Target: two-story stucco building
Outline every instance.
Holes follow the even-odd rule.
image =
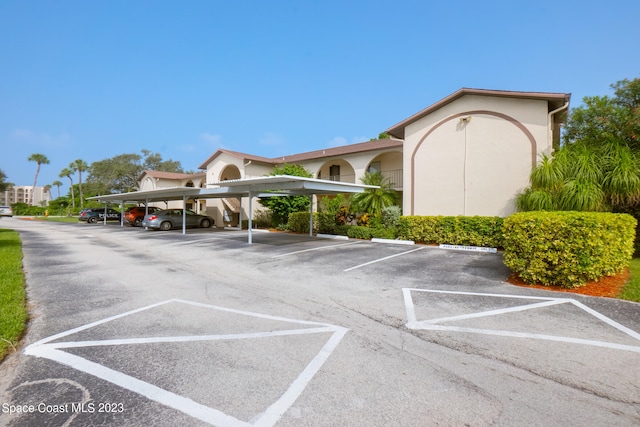
[[[390,139],[377,140],[274,158],[268,158],[219,148],[200,165],[201,173],[190,175],[145,171],[140,178],[140,190],[176,186],[207,187],[221,181],[255,177],[267,175],[274,167],[286,164],[299,164],[312,173],[315,178],[358,183],[367,171],[380,171],[402,195],[404,215],[488,215],[507,216],[515,211],[515,198],[529,183],[529,175],[541,154],[549,154],[560,142],[560,124],[569,105],[570,94],[559,93],[501,91],[464,88],[387,129]],[[222,198],[188,202],[188,206],[199,211],[205,210],[220,224],[236,224],[241,205],[238,200]]]

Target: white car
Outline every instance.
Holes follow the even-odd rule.
[[[0,206],[0,216],[5,216],[12,217],[13,215],[12,208],[9,206]]]

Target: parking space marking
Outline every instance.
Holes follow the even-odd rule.
[[[426,248],[426,246],[423,246],[416,249],[414,249],[400,253],[381,258],[365,263],[352,267],[348,268],[342,271],[346,272],[360,268],[369,265],[389,259],[400,256],[404,255],[417,251],[422,250]]]
[[[426,330],[460,332],[520,338],[526,338],[587,345],[612,349],[631,351],[640,353],[640,345],[636,346],[571,337],[490,329],[483,329],[454,326],[446,326],[439,324],[452,321],[489,316],[497,316],[502,314],[540,308],[558,304],[572,304],[591,315],[640,342],[640,334],[575,300],[568,298],[557,298],[496,294],[419,289],[413,288],[403,288],[403,294],[407,316],[407,328],[417,330]],[[411,292],[476,296],[515,299],[542,300],[542,302],[507,308],[470,313],[460,315],[421,320],[417,319],[415,308]]]
[[[333,245],[329,245],[325,246],[302,250],[291,252],[286,253],[273,256],[271,257],[274,258],[285,257],[287,256],[313,251],[325,249],[336,248],[336,247],[347,246],[351,245],[360,244],[360,241],[356,241],[358,242],[353,242]]]
[[[212,241],[221,240],[226,240],[226,238],[218,236],[216,237],[211,237],[195,239],[185,241],[173,242],[171,243],[176,246],[184,245],[188,245],[196,243]]]
[[[189,415],[207,423],[218,426],[273,426],[298,398],[338,345],[349,329],[325,323],[301,320],[250,312],[178,299],[172,299],[137,309],[78,327],[40,340],[30,345],[24,350],[27,355],[49,359],[97,377]],[[221,411],[139,379],[76,355],[63,351],[69,348],[109,346],[170,342],[238,340],[319,333],[332,333],[322,347],[278,399],[249,421],[240,420]],[[184,304],[262,319],[280,321],[295,324],[298,328],[266,332],[256,332],[216,335],[144,337],[86,341],[54,341],[108,322],[170,303]]]

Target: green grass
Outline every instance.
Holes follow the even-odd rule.
[[[51,216],[47,218],[37,218],[39,219],[43,219],[48,221],[57,222],[58,222],[79,223],[78,216],[74,216],[68,217],[69,216],[59,217],[60,216],[53,217]]]
[[[629,266],[630,277],[629,281],[623,289],[618,298],[638,302],[640,302],[640,258],[633,258]]]
[[[0,361],[10,352],[15,350],[24,332],[28,318],[26,303],[25,280],[22,267],[22,258],[21,241],[18,233],[12,230],[0,229]]]

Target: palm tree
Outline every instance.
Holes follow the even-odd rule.
[[[83,201],[82,176],[82,172],[88,168],[88,164],[84,160],[80,159],[77,159],[71,163],[69,167],[71,169],[78,172],[79,182],[80,203],[81,207],[83,207]]]
[[[61,181],[57,180],[56,180],[50,185],[57,187],[58,195],[58,199],[60,196],[60,187],[64,184]]]
[[[640,155],[629,147],[613,141],[606,141],[599,146],[589,146],[581,142],[566,145],[555,153],[552,158],[544,156],[530,175],[531,186],[517,197],[517,206],[520,211],[542,210],[608,211],[635,205],[640,201]]]
[[[353,211],[364,213],[368,213],[372,215],[380,215],[384,207],[395,205],[399,202],[399,196],[397,191],[392,188],[392,184],[379,172],[366,172],[361,180],[363,184],[377,186],[380,188],[370,189],[365,189],[364,192],[354,194],[351,198],[351,206]]]
[[[75,199],[73,183],[73,177],[72,179],[73,172],[70,168],[65,168],[60,172],[59,177],[67,177],[70,181],[71,185],[70,186],[71,190],[72,204],[73,209],[75,209]]]
[[[40,169],[41,164],[49,164],[49,160],[45,155],[36,153],[30,156],[27,160],[32,161],[37,163],[37,169],[35,174],[34,181],[31,194],[31,199],[30,204],[33,205],[35,189],[37,181],[37,179]]]

